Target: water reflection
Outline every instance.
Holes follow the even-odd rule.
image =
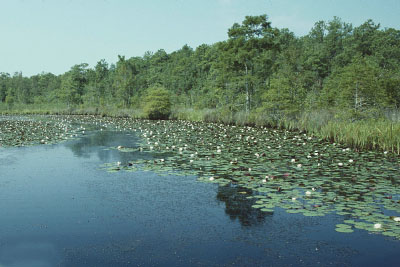
[[[235,186],[219,186],[195,182],[195,176],[161,176],[153,172],[128,172],[108,173],[98,169],[103,162],[128,161],[161,156],[154,152],[125,152],[109,148],[118,146],[133,147],[139,146],[139,139],[133,134],[125,132],[98,131],[60,145],[27,148],[6,150],[0,158],[4,159],[16,151],[17,160],[0,164],[0,176],[4,181],[6,176],[12,183],[0,185],[0,213],[2,234],[0,238],[0,266],[130,266],[134,265],[155,266],[272,266],[311,266],[315,265],[358,266],[378,265],[385,260],[385,266],[395,266],[399,249],[399,242],[389,242],[381,236],[356,231],[351,238],[336,235],[332,227],[339,222],[334,215],[314,219],[297,214],[287,215],[278,209],[274,214],[262,212],[251,207],[256,200],[247,198],[251,193],[251,189]],[[215,199],[225,204],[224,208],[216,203]],[[354,256],[353,249],[360,253]],[[81,160],[91,157],[91,161]]]
[[[130,133],[125,132],[111,131],[95,131],[88,135],[82,137],[71,142],[66,143],[65,146],[70,149],[73,153],[75,157],[89,158],[95,155],[103,162],[114,161],[126,162],[134,159],[139,157],[138,152],[122,153],[112,148],[120,146],[135,148],[138,146],[139,139],[134,135]]]
[[[240,187],[228,186],[218,186],[218,192],[216,198],[220,201],[225,203],[225,213],[229,216],[231,220],[238,220],[242,226],[246,226],[259,225],[264,223],[266,216],[272,216],[272,213],[266,213],[262,212],[258,209],[251,208],[255,203],[255,199],[248,199],[246,198],[252,194],[252,190]]]
[[[75,157],[89,158],[95,155],[103,162],[111,162],[119,161],[123,164],[139,159],[152,159],[158,156],[151,153],[143,153],[138,151],[130,152],[121,152],[114,148],[121,146],[132,148],[139,148],[139,138],[133,134],[128,132],[112,131],[96,131],[64,145],[71,150]],[[265,216],[272,216],[251,207],[255,204],[255,199],[247,199],[248,196],[252,194],[252,190],[234,186],[219,186],[216,198],[225,204],[225,213],[229,216],[232,221],[238,220],[242,226],[246,226],[259,225],[265,222]]]

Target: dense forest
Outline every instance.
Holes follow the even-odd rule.
[[[147,102],[159,99],[157,105],[170,98],[164,109],[172,108],[172,118],[186,118],[189,113],[202,113],[203,118],[213,114],[225,122],[243,120],[256,123],[260,119],[269,124],[277,123],[281,118],[293,118],[297,121],[308,114],[314,114],[320,121],[322,116],[355,121],[367,118],[387,118],[396,115],[400,105],[400,31],[392,28],[383,28],[370,19],[356,28],[336,17],[327,22],[318,21],[306,36],[298,37],[287,29],[274,28],[266,15],[244,17],[242,24],[236,23],[228,30],[228,39],[210,45],[204,44],[194,49],[186,45],[174,52],[168,53],[161,49],[155,52],[147,52],[141,57],[118,56],[118,61],[112,65],[101,59],[92,69],[85,63],[78,64],[62,75],[43,73],[25,78],[21,72],[10,74],[0,72],[0,106],[3,111],[24,108],[41,109],[51,106],[66,110],[91,109],[98,113],[104,110],[144,110]]]

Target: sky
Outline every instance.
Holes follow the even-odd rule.
[[[162,49],[169,53],[179,49],[186,44],[194,48],[202,44],[211,44],[227,39],[227,31],[235,22],[240,23],[244,20],[245,16],[266,14],[274,27],[287,28],[298,36],[306,35],[318,20],[330,21],[335,15],[345,22],[358,26],[369,19],[381,24],[381,28],[393,28],[400,29],[400,0],[0,0],[0,72],[14,73],[20,70],[25,77],[45,72],[50,72],[58,75],[68,71],[74,64],[87,63],[92,67],[103,58],[109,63],[116,63],[119,54],[128,57],[143,56],[146,51],[155,51]]]

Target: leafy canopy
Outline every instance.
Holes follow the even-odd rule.
[[[156,86],[148,89],[147,94],[145,98],[145,104],[143,110],[147,118],[152,120],[163,119],[168,119],[171,113],[171,106],[170,95],[168,91],[164,87],[160,86]]]

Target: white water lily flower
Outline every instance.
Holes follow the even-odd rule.
[[[354,162],[353,159],[349,159],[349,163],[353,163]]]
[[[377,224],[374,224],[374,228],[376,229],[380,229],[382,226],[383,225],[379,223],[375,223]]]
[[[292,197],[292,201],[296,201],[296,198],[294,197]]]
[[[311,193],[310,191],[306,191],[305,193],[308,197],[309,195],[310,197]]]
[[[295,162],[296,160],[295,159],[291,159],[291,162]]]
[[[338,166],[343,166],[343,163],[339,162],[341,163],[338,163]]]
[[[302,164],[297,164],[297,168],[301,168],[302,166]]]
[[[212,181],[216,179],[214,177],[210,177],[209,180]]]
[[[263,178],[262,183],[266,183],[267,181],[268,180],[264,179]]]
[[[397,222],[400,222],[400,217],[394,217],[393,220]]]

